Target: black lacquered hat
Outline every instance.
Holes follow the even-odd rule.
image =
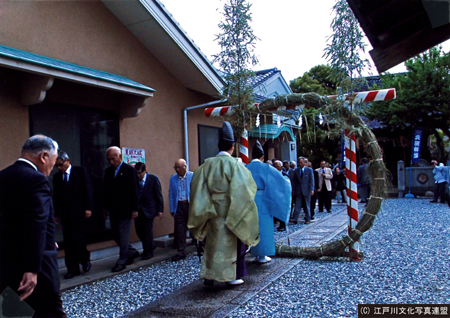
[[[261,158],[264,154],[264,151],[262,146],[258,140],[257,140],[253,148],[252,153],[252,157],[255,159]]]
[[[222,140],[233,142],[235,141],[234,136],[233,130],[231,124],[227,121],[226,120],[223,124],[221,132],[219,138]]]

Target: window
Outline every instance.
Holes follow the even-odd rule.
[[[199,150],[199,165],[203,164],[206,159],[217,155],[219,151],[218,149],[219,133],[221,128],[201,125],[198,125]]]

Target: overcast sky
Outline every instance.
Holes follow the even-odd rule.
[[[326,60],[322,58],[328,37],[333,33],[330,27],[333,18],[331,9],[336,0],[318,0],[314,1],[300,0],[253,0],[251,9],[253,21],[251,25],[256,36],[260,38],[256,45],[256,54],[259,59],[259,63],[254,70],[262,70],[276,67],[280,70],[287,82],[310,70],[314,65],[327,64]],[[221,12],[225,0],[160,0],[175,19],[200,48],[203,53],[212,61],[212,54],[216,54],[221,50],[214,36],[220,32],[218,25],[222,17]],[[403,63],[390,70],[391,73],[405,71]],[[450,47],[449,40],[444,44],[444,50],[448,51]],[[371,62],[369,51],[371,48],[369,43],[366,53]],[[372,75],[378,75],[377,69],[373,66]]]

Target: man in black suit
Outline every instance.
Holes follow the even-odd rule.
[[[50,138],[42,135],[36,135],[29,138],[23,146],[20,159],[10,166],[0,172],[0,293],[8,286],[15,291],[19,292],[21,300],[25,300],[35,312],[33,317],[66,317],[62,305],[55,238],[55,227],[52,195],[48,179],[50,173],[54,166],[57,156],[58,144]]]
[[[298,160],[298,168],[294,170],[293,187],[296,198],[295,210],[293,218],[292,223],[297,224],[298,218],[300,214],[301,209],[303,208],[305,216],[305,224],[310,224],[311,219],[310,206],[311,195],[315,194],[314,193],[314,176],[313,172],[311,168],[306,167],[306,158],[300,157]]]
[[[70,159],[66,152],[61,151],[57,158],[55,167],[60,171],[53,176],[54,192],[53,197],[56,215],[55,222],[61,222],[63,232],[65,256],[65,261],[67,269],[67,274],[63,277],[68,280],[80,274],[80,270],[79,265],[81,264],[84,272],[88,272],[91,268],[90,257],[90,252],[86,249],[85,232],[85,220],[92,216],[93,199],[92,195],[93,191],[89,173],[85,167],[71,165]]]
[[[120,148],[114,146],[107,149],[107,158],[110,165],[105,171],[104,184],[104,197],[105,217],[110,216],[111,227],[114,239],[118,245],[120,249],[119,259],[112,269],[112,272],[118,272],[124,270],[126,266],[132,264],[135,258],[139,257],[139,252],[129,244],[129,239],[131,228],[131,221],[138,216],[138,184],[136,170],[132,167],[122,161],[122,156]]]
[[[313,169],[314,177],[314,193],[315,194],[311,195],[311,202],[310,204],[311,218],[313,221],[315,213],[315,208],[318,197],[319,181],[319,175],[318,171],[314,170],[311,162],[308,162],[307,166],[312,169]]]
[[[160,181],[157,175],[147,173],[145,163],[139,162],[135,165],[139,182],[139,205],[138,216],[135,220],[136,231],[139,238],[142,242],[143,248],[142,260],[146,260],[153,257],[153,251],[155,248],[153,244],[153,222],[155,217],[163,218],[164,205]]]

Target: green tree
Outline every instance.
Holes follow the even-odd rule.
[[[352,92],[354,89],[354,83],[353,79],[356,77],[362,77],[362,73],[366,68],[370,68],[370,62],[362,57],[365,51],[366,45],[363,40],[364,34],[361,29],[357,20],[350,8],[346,0],[336,0],[333,10],[335,15],[331,25],[333,33],[328,40],[329,42],[324,50],[324,55],[332,69],[331,78],[341,86],[344,92]]]
[[[294,93],[305,93],[314,92],[320,95],[325,96],[335,94],[336,88],[336,82],[330,79],[332,72],[331,66],[325,65],[317,65],[312,68],[301,76],[291,81],[290,82],[290,87]]]
[[[443,52],[441,47],[435,47],[405,62],[407,72],[403,74],[393,75],[386,73],[381,78],[383,88],[396,88],[397,98],[391,101],[374,103],[365,111],[368,118],[378,120],[389,126],[392,131],[411,135],[411,127],[424,127],[424,140],[426,141],[429,135],[434,135],[439,152],[438,160],[445,160],[447,156],[444,149],[443,139],[439,131],[443,132],[445,136],[450,137],[450,53]]]
[[[297,138],[297,143],[298,155],[307,157],[313,164],[316,169],[319,165],[320,161],[325,160],[333,164],[334,151],[337,146],[335,141],[329,138],[326,129],[326,125],[320,125],[318,117],[320,111],[313,108],[303,109],[303,123],[301,131],[301,138]],[[294,93],[305,93],[314,92],[323,96],[333,95],[336,91],[336,83],[330,77],[332,70],[330,66],[324,65],[317,65],[312,68],[296,79],[290,82],[290,86]]]
[[[251,5],[245,0],[226,0],[224,6],[222,14],[224,19],[218,24],[221,31],[216,38],[221,48],[221,52],[215,56],[213,62],[217,62],[221,70],[225,73],[224,78],[226,82],[222,92],[223,98],[228,100],[227,104],[235,106],[236,114],[232,124],[237,132],[241,133],[249,120],[248,112],[253,106],[255,101],[254,97],[252,81],[255,73],[250,69],[257,64],[258,60],[254,53],[255,44],[258,39],[253,33],[250,23],[252,21],[250,9]]]

